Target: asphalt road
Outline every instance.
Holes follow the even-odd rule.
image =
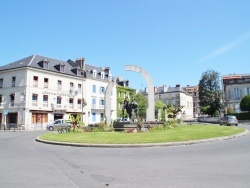
[[[174,188],[196,188],[208,187],[225,188],[235,187],[239,188],[250,187],[250,134],[235,139],[190,145],[163,147],[129,148],[94,148],[82,147],[62,146],[46,144],[34,141],[36,137],[45,132],[18,131],[14,132],[4,131],[0,131],[0,188],[30,187],[35,188],[55,187],[66,188],[83,187],[90,188],[101,187],[130,188],[163,188],[167,187]],[[250,129],[250,125],[238,125],[242,127]]]

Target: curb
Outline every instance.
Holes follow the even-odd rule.
[[[148,147],[167,146],[173,146],[188,145],[195,144],[212,142],[219,141],[227,140],[241,137],[247,135],[249,132],[249,130],[245,129],[245,131],[241,133],[235,135],[220,137],[207,139],[195,140],[187,141],[175,142],[155,143],[135,144],[98,144],[78,143],[72,143],[64,142],[50,141],[42,139],[38,136],[35,140],[38,142],[49,144],[66,146],[83,147],[87,147],[106,148],[129,148]]]

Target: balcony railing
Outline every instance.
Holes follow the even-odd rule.
[[[48,102],[43,102],[43,107],[48,107]]]
[[[69,109],[73,109],[73,104],[71,102],[69,105]]]
[[[32,100],[32,106],[37,106],[37,100]]]

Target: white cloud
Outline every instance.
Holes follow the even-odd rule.
[[[246,41],[250,39],[250,32],[247,33],[239,37],[227,44],[218,49],[211,53],[206,56],[205,56],[199,60],[199,62],[203,62],[214,58],[222,54],[227,52],[241,44]]]

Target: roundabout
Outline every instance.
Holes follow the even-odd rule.
[[[199,133],[198,128],[203,126],[198,125],[194,128],[190,126],[190,127],[178,128],[181,130],[162,131],[150,133],[69,133],[71,134],[65,133],[63,134],[49,133],[36,137],[36,141],[48,144],[60,145],[80,147],[91,147],[114,148],[128,148],[145,147],[168,146],[187,145],[203,143],[218,141],[227,140],[237,138],[245,135],[250,132],[246,129],[241,129],[233,127],[205,126],[208,132],[212,132],[214,128],[215,130],[213,134],[209,135],[203,133]],[[228,130],[233,129],[235,130],[226,133],[224,129]],[[219,134],[218,131],[224,131],[224,134]],[[193,131],[196,133],[189,133],[189,131]],[[113,139],[107,140],[111,137],[115,137]],[[175,136],[170,137],[171,133]],[[103,140],[100,140],[100,137],[103,137]],[[181,137],[182,134],[185,134],[185,136]],[[151,136],[153,138],[147,138]],[[172,129],[177,129],[176,127]],[[94,139],[98,138],[98,140]],[[190,136],[187,135],[190,134]]]

